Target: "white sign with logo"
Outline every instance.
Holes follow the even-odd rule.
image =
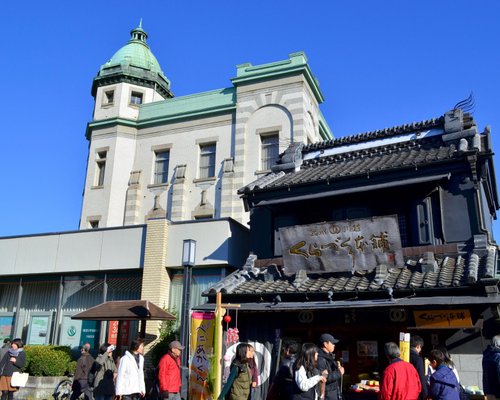
[[[61,328],[60,343],[62,345],[68,346],[72,348],[75,347],[79,347],[80,343],[81,330],[82,326],[82,320],[72,320],[70,315],[63,316],[63,320]]]

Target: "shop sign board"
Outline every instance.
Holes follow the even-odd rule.
[[[304,225],[298,225],[279,229],[285,268],[285,274],[291,275],[301,270],[318,273],[363,270],[370,270],[381,264],[385,264],[389,267],[403,267],[404,263],[397,215],[386,216]]]
[[[427,310],[413,311],[415,320],[416,327],[422,329],[432,329],[455,328],[471,328],[473,325],[469,309],[456,309],[454,310]]]
[[[93,349],[99,348],[99,339],[100,325],[100,321],[88,320],[84,320],[82,323],[81,329],[80,346],[82,346],[86,343],[89,343]]]

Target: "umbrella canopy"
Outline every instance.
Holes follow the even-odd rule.
[[[126,300],[124,301],[111,301],[105,302],[80,313],[72,316],[71,319],[92,320],[97,320],[106,321],[111,320],[115,321],[136,320],[176,320],[175,316],[147,300]]]

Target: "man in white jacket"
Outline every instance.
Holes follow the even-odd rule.
[[[118,368],[115,391],[117,396],[120,396],[122,400],[137,400],[145,396],[144,366],[144,340],[141,338],[135,338],[132,342],[129,350],[121,357]]]

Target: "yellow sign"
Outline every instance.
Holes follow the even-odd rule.
[[[414,311],[414,315],[416,327],[429,329],[458,328],[469,328],[473,326],[469,310],[465,309],[459,309],[457,310],[430,310]]]
[[[192,312],[192,331],[190,347],[192,357],[190,369],[189,398],[196,400],[205,400],[211,398],[211,391],[209,387],[210,369],[210,359],[213,358],[214,313],[208,312]]]
[[[409,362],[410,360],[410,334],[408,333],[400,332],[400,346],[399,344],[400,350],[400,358],[404,361]]]

